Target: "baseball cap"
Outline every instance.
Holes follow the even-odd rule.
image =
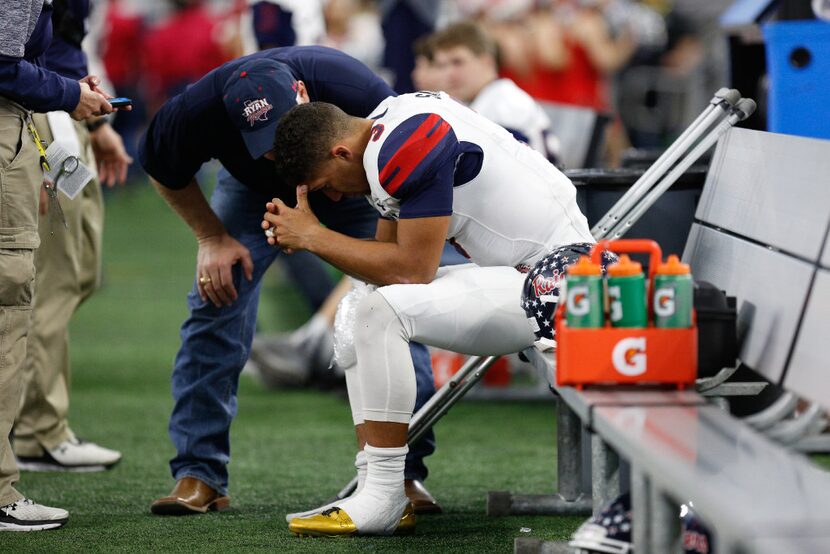
[[[237,68],[225,83],[223,90],[223,98],[226,110],[239,131],[252,158],[258,159],[273,148],[276,127],[281,116],[296,104],[297,81],[285,64],[266,58],[260,58],[248,61]]]

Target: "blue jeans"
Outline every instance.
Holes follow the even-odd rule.
[[[200,298],[195,283],[187,298],[190,315],[181,328],[182,344],[175,360],[172,377],[172,391],[175,403],[169,424],[169,434],[178,454],[170,462],[172,475],[176,480],[189,476],[200,479],[222,494],[227,494],[230,448],[230,425],[237,412],[237,392],[240,373],[248,358],[255,329],[262,276],[281,251],[266,243],[260,224],[265,206],[272,196],[252,191],[221,169],[218,175],[218,183],[211,200],[211,206],[230,234],[249,250],[254,264],[253,281],[245,280],[239,263],[233,267],[233,281],[239,297],[232,305],[218,308]],[[327,227],[350,236],[369,237],[374,235],[377,213],[363,198],[348,199],[335,203],[319,193],[309,197],[312,210]],[[411,349],[417,377],[418,390],[416,410],[435,392],[429,354],[423,345],[412,343]],[[428,473],[422,459],[435,451],[434,436],[432,432],[411,449],[407,461],[406,478],[424,479]]]

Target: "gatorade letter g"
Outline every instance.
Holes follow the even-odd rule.
[[[622,374],[628,376],[636,376],[645,373],[647,365],[646,346],[646,337],[631,337],[620,340],[614,348],[612,354],[612,361],[615,369]]]
[[[589,287],[582,285],[568,286],[566,308],[569,314],[572,314],[576,316],[583,316],[589,314],[590,308]]]
[[[675,314],[675,292],[674,288],[667,287],[656,290],[654,308],[656,314],[663,317],[669,317]]]

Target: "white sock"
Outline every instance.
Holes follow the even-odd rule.
[[[357,484],[355,490],[347,499],[357,494],[361,491],[365,483],[367,472],[367,458],[365,452],[362,450],[356,454],[354,464],[357,474]],[[324,511],[338,505],[346,500],[346,499],[340,499],[307,511],[287,514],[285,517],[286,522],[290,523],[292,519],[310,517],[319,514]]]
[[[405,493],[404,484],[404,473],[405,459],[408,452],[408,446],[393,448],[377,448],[367,444],[364,449],[368,465],[365,484],[360,492],[337,504],[339,508],[346,512],[355,524],[359,534],[390,535],[394,532],[409,501]]]

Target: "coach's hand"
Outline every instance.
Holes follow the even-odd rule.
[[[232,278],[232,266],[240,262],[247,280],[252,281],[254,265],[248,249],[228,234],[224,233],[200,238],[197,260],[197,285],[200,296],[204,302],[209,299],[216,307],[232,304],[238,297]]]
[[[133,163],[133,159],[127,154],[121,136],[109,124],[105,123],[90,133],[90,140],[98,167],[98,173],[100,182],[111,188],[117,183],[123,184],[125,182],[129,165]]]
[[[309,189],[305,186],[298,186],[296,194],[297,198],[297,207],[292,209],[283,203],[281,199],[275,198],[265,206],[267,210],[263,218],[262,227],[266,232],[268,244],[279,246],[284,252],[289,253],[299,250],[309,250],[314,234],[321,229],[319,221],[310,208],[307,196]]]
[[[88,118],[92,116],[104,115],[113,112],[112,108],[104,95],[92,89],[88,82],[82,80],[79,84],[80,86],[80,95],[78,103],[74,110],[70,112],[70,116],[74,119],[80,121]]]

